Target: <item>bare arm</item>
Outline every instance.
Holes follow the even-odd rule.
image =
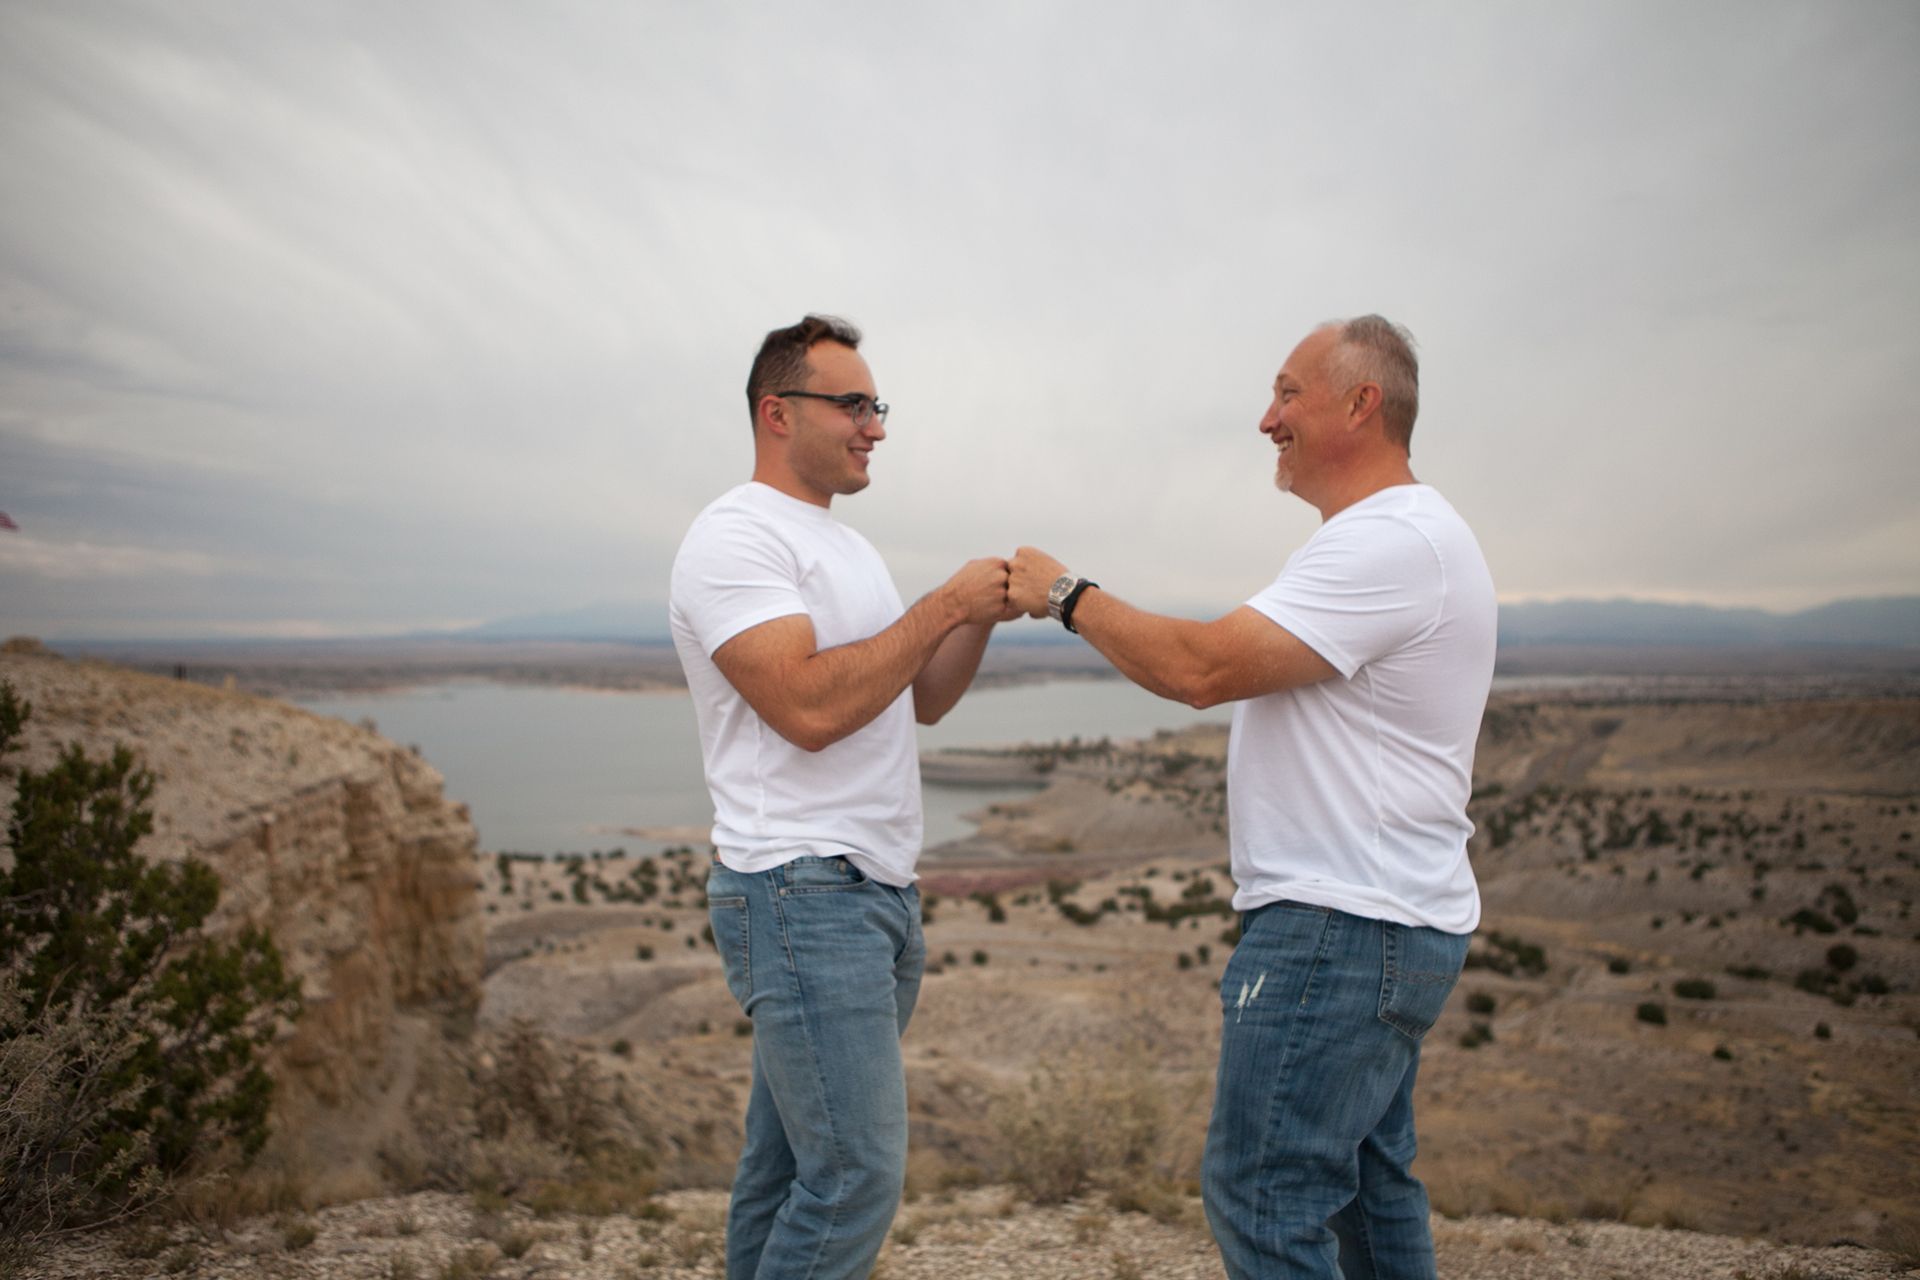
[[[1297,637],[1253,609],[1244,606],[1211,623],[1179,619],[1139,610],[1100,588],[1089,588],[1080,598],[1071,619],[1079,633],[1128,678],[1157,695],[1199,707],[1259,696],[1332,678],[1339,672]],[[1010,595],[1012,604],[1035,617],[1045,616],[1046,587],[1065,571],[1059,562],[1031,548],[1021,548],[1014,561]]]
[[[991,634],[993,622],[964,624],[947,635],[913,683],[915,711],[918,724],[934,725],[956,705],[971,683]]]
[[[819,751],[861,729],[878,717],[928,666],[951,633],[969,623],[989,623],[1005,613],[1006,561],[994,559],[969,562],[944,585],[916,602],[897,622],[868,639],[819,650],[811,619],[802,614],[775,619],[736,635],[713,653],[714,664],[755,711],[779,734],[804,750]]]

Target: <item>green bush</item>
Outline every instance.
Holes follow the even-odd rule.
[[[1466,1008],[1471,1013],[1481,1015],[1489,1015],[1495,1012],[1497,1002],[1494,996],[1489,993],[1481,991],[1476,991],[1469,994],[1466,1001]]]
[[[1713,982],[1703,979],[1681,979],[1674,984],[1674,994],[1683,999],[1710,1000],[1716,997],[1717,990]]]
[[[265,1143],[273,1085],[257,1054],[300,1009],[299,989],[267,934],[251,927],[226,941],[201,932],[220,897],[219,878],[201,861],[151,865],[134,848],[152,829],[152,777],[120,746],[106,762],[91,761],[75,743],[46,772],[19,769],[7,830],[13,865],[0,870],[0,1044],[7,1047],[0,1145],[0,1238],[18,1242],[72,1223],[123,1212],[158,1195],[191,1160],[227,1145],[249,1160]],[[0,681],[0,759],[16,747],[31,709]],[[42,1077],[28,1082],[15,1073],[38,1060]],[[34,1105],[20,1110],[23,1085]]]
[[[1648,1002],[1640,1003],[1636,1010],[1636,1017],[1639,1021],[1658,1026],[1664,1026],[1667,1022],[1667,1016],[1665,1006],[1658,1002]]]

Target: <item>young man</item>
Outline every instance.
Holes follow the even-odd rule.
[[[1417,365],[1406,333],[1377,315],[1323,326],[1300,343],[1279,373],[1260,429],[1277,447],[1276,485],[1317,507],[1324,522],[1265,591],[1211,624],[1162,617],[1133,608],[1029,547],[1014,558],[1010,597],[1023,612],[1060,618],[1143,688],[1199,707],[1237,700],[1229,749],[1230,847],[1243,933],[1223,980],[1224,1035],[1203,1172],[1206,1209],[1230,1277],[1433,1277],[1426,1192],[1409,1171],[1415,1147],[1412,1095],[1421,1042],[1458,977],[1480,910],[1466,852],[1472,757],[1495,660],[1496,604],[1491,578],[1472,532],[1438,493],[1415,480],[1408,457],[1418,398]]]
[[[751,481],[724,494],[697,516],[675,559],[670,596],[671,629],[695,704],[707,777],[716,812],[708,891],[711,923],[730,989],[753,1023],[753,1082],[726,1233],[728,1280],[866,1278],[881,1247],[902,1189],[908,1131],[900,1040],[916,999],[925,957],[915,873],[923,828],[914,722],[935,723],[969,686],[994,623],[1008,618],[1006,561],[977,559],[906,610],[876,550],[828,513],[833,497],[862,491],[887,419],[853,327],[832,317],[811,317],[767,335],[747,380],[756,461]]]

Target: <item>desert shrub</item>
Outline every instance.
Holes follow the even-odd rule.
[[[1476,1049],[1485,1043],[1491,1042],[1494,1038],[1490,1025],[1482,1021],[1474,1021],[1468,1031],[1461,1034],[1458,1041],[1462,1048]]]
[[[1104,913],[1104,910],[1091,910],[1081,907],[1076,903],[1064,898],[1056,901],[1056,908],[1062,916],[1076,925],[1084,927],[1098,923]]]
[[[1826,953],[1827,965],[1836,972],[1845,972],[1854,968],[1858,961],[1858,952],[1851,944],[1841,943],[1829,948]]]
[[[1786,918],[1784,922],[1794,927],[1797,932],[1804,929],[1809,929],[1817,933],[1830,934],[1837,932],[1838,927],[1833,920],[1822,912],[1811,908],[1801,908]]]
[[[133,1104],[135,1092],[129,1085],[114,1086],[134,1051],[139,1021],[124,1001],[96,1007],[80,1001],[27,1013],[14,969],[0,969],[0,1022],[9,1032],[0,1043],[0,1274],[7,1274],[48,1235],[64,1226],[79,1207],[112,1202],[136,1208],[164,1190],[164,1180],[152,1163],[151,1133],[116,1134],[107,1118]]]
[[[1005,910],[995,894],[985,891],[978,891],[968,896],[987,911],[988,920],[993,923],[1004,923],[1008,919]]]
[[[1132,1186],[1165,1172],[1156,1167],[1156,1156],[1168,1147],[1171,1108],[1166,1087],[1158,1073],[1138,1054],[1096,1061],[1080,1054],[1046,1061],[1033,1073],[1024,1089],[999,1098],[990,1110],[990,1119],[1000,1140],[999,1159],[1007,1178],[1038,1204],[1060,1203],[1091,1188]]]
[[[1511,976],[1517,971],[1534,978],[1542,975],[1549,968],[1544,951],[1540,946],[1490,930],[1484,938],[1484,947],[1469,952],[1464,967],[1468,969],[1484,968],[1506,976]]]
[[[161,1194],[189,1163],[224,1147],[249,1160],[265,1143],[273,1086],[257,1054],[299,1010],[299,989],[267,934],[249,927],[230,940],[210,939],[201,929],[220,899],[218,876],[203,863],[150,864],[135,848],[152,829],[152,778],[123,746],[98,763],[73,744],[47,771],[19,770],[7,830],[13,865],[0,870],[0,968],[8,995],[0,1007],[0,1044],[7,1047],[4,1105],[0,1112],[0,1237],[19,1242],[71,1223],[122,1213]],[[10,685],[0,682],[0,758],[14,748],[31,711]],[[15,1074],[38,1062],[36,1079]]]
[[[1617,975],[1623,975],[1631,972],[1631,964],[1627,959],[1620,957],[1610,958],[1607,965],[1609,973]]]
[[[526,1019],[513,1021],[494,1055],[492,1070],[482,1074],[475,1115],[479,1134],[483,1139],[504,1139],[522,1128],[570,1157],[587,1159],[614,1144],[619,1115],[625,1108],[624,1094],[603,1076],[592,1060],[578,1051],[560,1052]]]
[[[380,1153],[391,1179],[403,1188],[469,1192],[483,1211],[499,1213],[511,1202],[529,1204],[538,1212],[646,1212],[653,1189],[654,1143],[621,1083],[604,1073],[594,1058],[577,1049],[560,1049],[527,1020],[516,1020],[504,1032],[487,1034],[464,1053],[448,1058],[450,1076],[433,1089],[434,1102],[416,1111],[413,1126],[384,1143]]]
[[[1664,1026],[1667,1022],[1667,1016],[1665,1007],[1662,1003],[1649,1001],[1640,1003],[1636,1009],[1636,1020],[1653,1025]]]
[[[1705,979],[1690,979],[1678,980],[1674,986],[1674,994],[1683,999],[1710,1000],[1716,997],[1717,991],[1714,983]]]
[[[1857,922],[1859,915],[1859,909],[1850,892],[1845,885],[1838,883],[1831,883],[1824,888],[1819,897],[1819,904],[1829,907],[1834,918],[1841,924],[1850,926]]]
[[[1800,971],[1796,976],[1794,985],[1797,989],[1814,994],[1826,994],[1829,988],[1835,981],[1834,975],[1826,969],[1808,968]]]
[[[1481,1015],[1490,1015],[1495,1012],[1497,1005],[1496,999],[1492,994],[1481,991],[1476,991],[1469,994],[1466,1001],[1466,1008],[1471,1013]]]

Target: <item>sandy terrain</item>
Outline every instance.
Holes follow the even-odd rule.
[[[1610,704],[1503,699],[1482,744],[1475,852],[1487,908],[1473,964],[1429,1045],[1423,1070],[1424,1172],[1440,1210],[1611,1219],[1812,1243],[1882,1238],[1919,1206],[1920,928],[1913,830],[1920,829],[1920,701]],[[1148,1062],[1175,1114],[1161,1166],[1176,1179],[1192,1176],[1217,1037],[1217,975],[1230,948],[1220,798],[1224,733],[1200,729],[1143,744],[1010,753],[1005,768],[1044,768],[1052,784],[1032,799],[983,814],[980,836],[933,851],[923,865],[932,966],[907,1043],[923,1165],[996,1171],[988,1103],[1049,1062]],[[533,1017],[556,1032],[698,1070],[738,1092],[747,1068],[735,1010],[700,935],[700,857],[688,850],[649,874],[660,889],[646,904],[604,902],[643,879],[637,863],[514,864],[504,889],[497,859],[483,868],[492,942],[482,1020]]]
[[[1920,699],[1728,698],[1698,691],[1684,697],[1500,698],[1489,716],[1477,772],[1475,859],[1487,907],[1469,971],[1428,1044],[1422,1071],[1423,1153],[1445,1273],[1464,1276],[1745,1276],[1752,1280],[1897,1274],[1920,1259],[1920,923],[1912,913],[1920,882]],[[1217,977],[1232,944],[1222,805],[1223,731],[1199,729],[1138,744],[1033,747],[931,764],[983,776],[1039,773],[1047,789],[980,815],[979,835],[929,852],[923,866],[931,966],[906,1044],[914,1120],[913,1192],[880,1274],[886,1277],[1219,1276],[1191,1191],[1209,1100],[1220,1007]],[[668,1217],[526,1220],[523,1252],[502,1258],[502,1223],[449,1196],[371,1200],[323,1211],[312,1244],[287,1248],[283,1221],[246,1224],[195,1257],[193,1275],[392,1276],[398,1254],[429,1276],[465,1248],[492,1249],[499,1274],[716,1276],[714,1241],[747,1083],[747,1031],[704,936],[704,853],[690,849],[658,858],[541,861],[481,855],[477,870],[488,936],[481,1025],[528,1020],[625,1079],[661,1148]],[[1151,1178],[1172,1190],[1153,1214],[1122,1213],[1098,1193],[1058,1209],[1031,1209],[1005,1188],[1010,1151],[999,1121],[1033,1090],[1072,1124],[1099,1131],[1115,1098],[1152,1116]],[[50,1257],[48,1275],[147,1275],[108,1232]]]

